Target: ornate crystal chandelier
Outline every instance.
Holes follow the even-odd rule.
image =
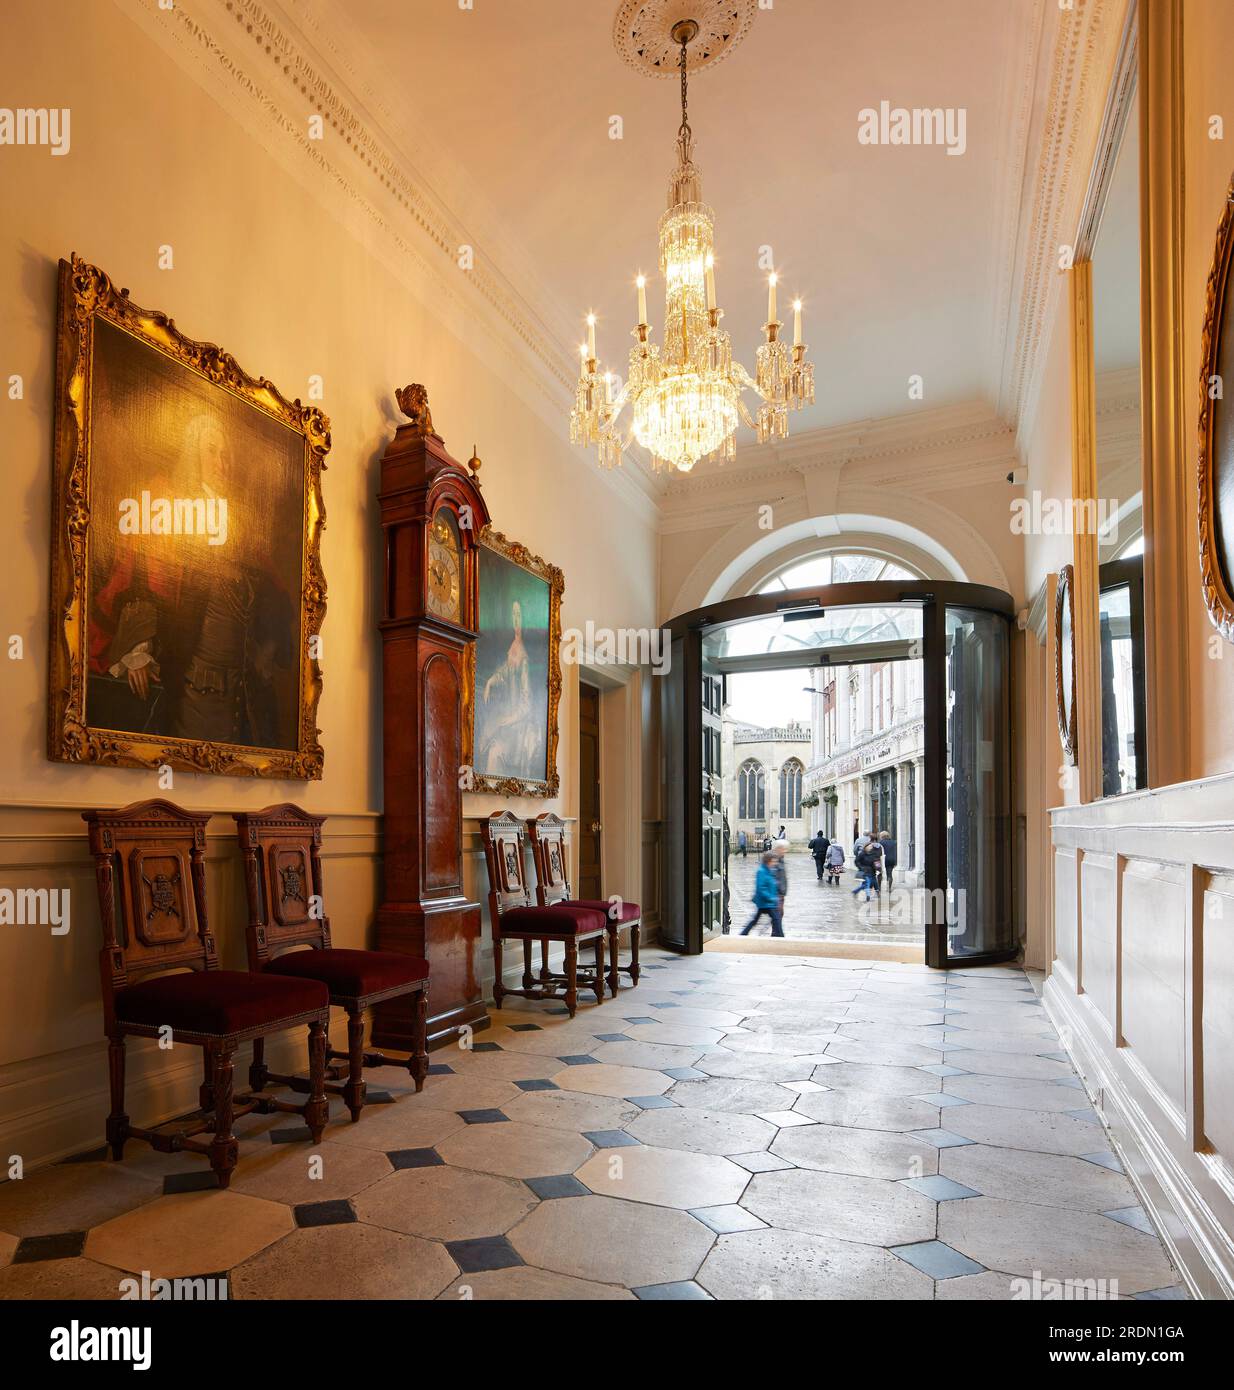
[[[677,138],[677,165],[670,181],[667,210],[659,221],[660,268],[665,282],[664,347],[649,342],[645,276],[637,278],[639,321],[632,334],[628,379],[615,394],[613,373],[602,371],[596,355],[594,314],[589,314],[571,423],[571,442],[596,445],[601,466],[615,466],[633,437],[651,453],[655,467],[689,471],[701,457],[733,458],[738,422],[754,426],[760,443],[788,435],[788,411],[814,402],[813,366],[805,360],[800,301],[794,301],[794,336],[791,348],[780,337],[775,272],[769,276],[766,340],[757,350],[756,379],[732,358],[730,334],[719,327],[723,312],[716,304],[713,263],[714,211],[701,200],[700,174],[693,162],[693,134],[688,121],[687,48],[699,31],[695,20],[683,20],[672,26],[672,40],[680,46],[681,122]],[[741,396],[747,388],[760,399],[752,418]],[[617,423],[627,403],[632,407],[628,428]]]

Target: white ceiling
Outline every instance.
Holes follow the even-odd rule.
[[[734,53],[691,83],[691,116],[705,196],[717,212],[717,292],[737,353],[751,371],[767,299],[757,248],[770,243],[782,278],[781,318],[793,293],[806,303],[806,336],[816,368],[817,405],[791,421],[792,431],[909,411],[908,377],[924,374],[927,408],[982,397],[996,402],[1008,310],[1042,0],[775,0]],[[598,346],[605,363],[623,371],[635,310],[634,273],[656,271],[656,222],[663,209],[678,117],[676,81],[643,78],[620,59],[610,39],[618,0],[477,0],[469,11],[450,0],[282,0],[283,9],[411,166],[430,184],[561,341],[572,371],[587,309],[599,315]],[[968,152],[956,158],[937,147],[870,147],[857,143],[858,111],[883,99],[900,107],[964,107]],[[660,336],[662,293],[654,280],[649,297],[654,339]],[[624,139],[608,138],[612,115],[623,117]]]

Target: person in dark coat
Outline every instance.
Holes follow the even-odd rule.
[[[809,847],[815,861],[818,881],[823,881],[830,841],[820,829],[809,843]]]
[[[898,849],[895,839],[889,831],[881,831],[879,837],[883,851],[883,863],[885,878],[888,888],[892,886],[893,872],[898,861]]]

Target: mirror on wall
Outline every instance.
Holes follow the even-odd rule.
[[[1142,422],[1141,418],[1140,221],[1138,94],[1132,94],[1111,157],[1111,170],[1091,252],[1097,550],[1100,665],[1101,796],[1118,795],[1147,786],[1144,691]]]

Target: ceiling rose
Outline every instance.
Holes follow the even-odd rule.
[[[680,45],[673,37],[673,29],[681,20],[694,20],[699,30],[687,47],[688,70],[693,74],[724,59],[747,34],[757,14],[757,0],[622,0],[614,22],[613,37],[615,47],[625,62],[643,74],[671,79],[679,77]]]

